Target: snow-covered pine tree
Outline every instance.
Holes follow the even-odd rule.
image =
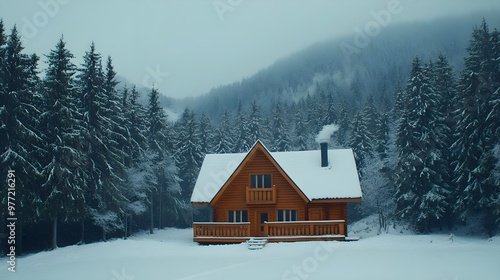
[[[57,248],[57,233],[58,221],[69,222],[74,222],[79,220],[84,216],[85,208],[84,188],[86,183],[85,179],[84,160],[85,155],[82,150],[82,141],[81,137],[83,128],[82,118],[78,109],[79,100],[75,86],[75,79],[76,67],[71,61],[73,57],[62,37],[47,57],[47,68],[45,77],[43,81],[42,92],[45,102],[41,118],[46,153],[44,157],[46,161],[42,170],[43,178],[42,188],[43,194],[42,200],[46,208],[44,215],[53,222],[52,235],[52,249]]]
[[[129,134],[127,124],[126,108],[123,105],[123,101],[120,97],[116,88],[118,84],[116,77],[117,73],[115,72],[111,57],[108,56],[106,63],[103,89],[105,96],[105,108],[101,108],[102,116],[107,120],[108,132],[108,137],[110,141],[110,149],[112,150],[112,154],[115,158],[115,172],[120,175],[120,178],[124,178],[124,171],[126,167],[125,162],[129,157],[128,152],[130,149],[128,138]]]
[[[448,207],[447,200],[448,191],[439,173],[442,172],[442,163],[440,157],[440,145],[433,136],[438,130],[436,123],[439,119],[436,96],[429,76],[429,70],[425,68],[417,57],[413,61],[410,79],[407,85],[407,101],[398,132],[398,146],[400,150],[396,172],[397,176],[396,183],[396,216],[413,224],[420,232],[428,232],[434,226],[439,224],[444,216]]]
[[[333,137],[334,137],[340,147],[346,147],[348,142],[347,135],[348,135],[349,127],[349,119],[347,106],[345,102],[341,102],[338,111],[338,123],[339,128],[337,132],[336,131]]]
[[[2,69],[3,65],[4,58],[5,52],[5,45],[7,40],[7,36],[5,34],[5,28],[3,23],[3,19],[0,18],[0,69]],[[0,85],[3,85],[3,80],[2,82],[3,75],[0,75]]]
[[[307,124],[305,118],[305,117],[301,108],[297,108],[295,111],[294,118],[295,123],[294,134],[294,150],[304,151],[308,149],[308,137]]]
[[[174,156],[171,151],[167,149],[173,142],[171,138],[170,128],[167,121],[167,117],[159,102],[159,93],[154,87],[149,94],[149,101],[147,109],[148,127],[148,132],[147,136],[148,142],[148,149],[147,156],[152,157],[152,161],[148,165],[152,166],[156,184],[152,186],[149,199],[150,207],[150,233],[153,234],[155,212],[156,214],[159,228],[163,228],[168,217],[168,213],[174,211],[180,211],[185,208],[180,197],[179,179],[177,166],[179,166],[176,161],[181,154],[181,150],[177,149],[178,153]],[[192,120],[194,123],[194,114]]]
[[[233,126],[235,135],[234,143],[233,152],[238,153],[244,152],[248,152],[251,147],[252,143],[250,143],[250,139],[249,124],[247,121],[246,115],[242,107],[242,103],[240,99],[238,102],[236,114],[236,118]]]
[[[488,146],[492,148],[492,158],[493,170],[487,175],[486,184],[494,187],[491,199],[487,205],[487,210],[492,213],[492,220],[494,224],[491,228],[496,228],[497,231],[500,231],[500,139],[500,120],[499,116],[500,108],[500,33],[496,28],[491,34],[491,39],[493,46],[493,58],[496,63],[495,63],[491,86],[493,91],[492,97],[489,101],[489,106],[490,110],[487,117],[487,128],[486,130],[488,134],[486,141]],[[486,170],[490,167],[486,166]]]
[[[222,118],[215,132],[214,137],[214,153],[218,154],[231,153],[234,141],[232,131],[228,109],[225,109]]]
[[[387,145],[389,138],[389,114],[387,113],[381,113],[378,120],[377,121],[377,126],[375,130],[376,140],[375,146],[375,150],[380,158],[383,159],[386,157],[387,149]]]
[[[362,171],[365,165],[365,159],[373,155],[372,138],[367,132],[368,130],[366,126],[365,118],[362,111],[358,113],[354,119],[351,134],[348,145],[353,150],[354,156],[356,160],[358,171],[362,177],[363,176]]]
[[[213,128],[210,120],[208,116],[204,113],[202,113],[200,117],[198,127],[197,125],[199,132],[200,150],[203,157],[207,154],[212,152],[213,145],[213,141],[214,137],[213,132]]]
[[[5,94],[3,91],[4,85],[3,78],[4,74],[3,73],[4,65],[3,67],[5,49],[6,37],[4,28],[3,19],[0,18],[0,95],[3,99],[3,94]],[[4,131],[6,128],[4,121],[5,117],[3,114],[5,114],[5,110],[2,106],[0,109],[0,152],[3,153],[6,145],[2,143],[7,143],[8,139],[2,137],[8,136]],[[0,211],[0,226],[5,227],[6,216],[7,214],[5,210]],[[7,189],[3,187],[0,191],[0,197],[4,198],[7,197]],[[2,205],[5,205],[6,201],[4,199],[0,200]],[[2,105],[3,103],[1,100],[0,102]],[[0,160],[4,160],[1,157]]]
[[[0,170],[16,170],[16,215],[18,219],[18,230],[21,231],[23,225],[39,220],[43,212],[43,206],[38,188],[41,180],[41,167],[40,158],[44,153],[39,121],[40,109],[35,106],[41,104],[39,93],[35,91],[39,86],[31,84],[38,79],[32,76],[36,71],[36,60],[23,53],[23,47],[16,27],[14,26],[6,40],[4,34],[0,35],[1,41],[5,40],[4,46],[0,46],[2,54],[0,73],[1,77],[0,94]],[[7,205],[6,196],[2,196],[2,205]]]
[[[263,128],[262,119],[259,106],[258,106],[256,101],[251,102],[251,109],[248,121],[248,123],[249,143],[255,143],[259,138],[262,142],[264,133],[263,132]]]
[[[441,156],[440,160],[442,165],[442,171],[438,173],[442,176],[443,183],[447,185],[450,192],[454,190],[452,181],[453,165],[451,164],[454,160],[453,155],[453,150],[450,148],[454,141],[453,132],[455,130],[456,120],[454,113],[459,102],[450,102],[457,99],[457,94],[456,83],[453,71],[447,59],[443,54],[439,54],[434,66],[432,77],[433,86],[435,90],[437,105],[436,113],[439,118],[436,122],[433,136],[436,141],[436,148],[439,149]],[[452,211],[448,208],[446,218],[448,226],[452,226]],[[453,195],[448,195],[449,204],[453,205]]]
[[[133,162],[138,160],[143,154],[147,148],[147,142],[146,137],[147,133],[146,120],[146,111],[144,107],[139,103],[139,92],[137,91],[135,86],[133,86],[127,99],[126,105],[126,116],[128,125],[128,129],[130,136],[130,146],[131,144],[130,155]]]
[[[290,140],[288,134],[288,126],[286,122],[284,117],[284,113],[283,104],[279,101],[273,106],[271,118],[272,118],[272,142],[271,149],[274,151],[288,151],[291,149],[291,145]]]
[[[468,55],[465,59],[465,67],[459,85],[459,92],[461,105],[457,113],[459,117],[457,128],[457,139],[453,145],[456,155],[454,174],[455,191],[456,201],[454,211],[460,221],[466,221],[472,214],[484,213],[484,224],[490,233],[494,226],[492,222],[492,211],[490,207],[498,188],[489,178],[495,167],[494,150],[499,138],[498,125],[498,105],[498,62],[498,56],[495,52],[495,44],[487,24],[483,19],[481,26],[474,29],[468,50]]]
[[[139,94],[134,86],[130,91],[125,87],[122,91],[122,105],[124,110],[125,124],[127,135],[127,145],[126,176],[127,180],[126,185],[126,196],[129,201],[125,209],[125,216],[124,235],[126,239],[132,231],[134,217],[142,214],[146,212],[148,208],[148,196],[151,191],[151,187],[157,185],[153,170],[152,161],[154,157],[152,153],[146,154],[147,150],[147,143],[146,136],[147,132],[146,121],[147,120],[145,108],[138,102]]]
[[[322,103],[316,101],[316,98],[312,96],[314,95],[308,94],[305,100],[307,111],[306,113],[307,115],[307,122],[309,126],[308,128],[310,133],[316,133],[321,130],[322,126],[320,122],[321,118],[320,114],[322,112],[318,112],[318,108],[321,108],[322,104]]]
[[[111,100],[117,100],[109,95],[112,86],[108,83],[114,80],[108,80],[110,73],[102,73],[101,55],[96,52],[94,43],[91,43],[90,50],[85,53],[82,66],[79,70],[78,79],[81,100],[82,100],[84,121],[86,129],[85,134],[87,161],[87,173],[89,177],[87,183],[86,200],[90,217],[96,225],[102,229],[102,239],[106,240],[107,233],[123,228],[122,215],[128,201],[124,194],[124,179],[125,175],[122,155],[117,149],[117,142],[113,139],[115,132],[114,122],[110,116],[112,108],[106,108]],[[108,66],[107,72],[111,70]]]
[[[335,123],[337,123],[338,119],[337,114],[334,103],[333,95],[332,91],[328,91],[325,95],[326,95],[324,101],[327,103],[322,104],[324,109],[323,111],[322,118],[322,125],[327,125]]]
[[[201,150],[198,131],[196,127],[195,116],[193,112],[186,108],[177,124],[177,128],[176,131],[178,132],[176,148],[177,154],[176,153],[177,164],[180,173],[182,193],[182,198],[186,201],[188,201],[192,193],[203,157]]]
[[[489,40],[491,49],[490,54],[483,66],[482,73],[483,80],[481,88],[482,94],[480,95],[483,100],[486,118],[485,121],[485,128],[482,136],[484,140],[485,148],[484,146],[485,153],[480,155],[479,164],[479,170],[483,178],[482,183],[483,196],[479,202],[480,207],[484,209],[484,225],[490,236],[494,235],[496,232],[500,231],[500,223],[496,222],[497,218],[495,215],[496,207],[495,202],[500,194],[500,186],[497,179],[498,176],[496,166],[498,160],[495,154],[496,149],[500,144],[500,60],[499,45],[500,41],[497,29],[490,33]]]

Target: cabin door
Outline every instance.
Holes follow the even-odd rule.
[[[260,236],[264,236],[264,226],[265,222],[269,221],[269,212],[258,212],[258,218],[257,235]]]

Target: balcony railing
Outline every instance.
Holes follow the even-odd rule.
[[[246,190],[246,203],[249,204],[275,204],[277,201],[277,192],[275,187],[267,188],[253,188],[247,187]]]
[[[282,222],[268,222],[264,223],[264,232],[258,233],[253,233],[257,236],[266,238],[271,242],[309,241],[318,240],[344,240],[346,235],[345,220],[326,220],[324,221],[304,221]],[[244,242],[253,236],[251,231],[252,224],[248,222],[235,223],[231,222],[206,222],[204,223],[193,223],[193,241],[201,243],[237,243]]]
[[[264,235],[269,237],[278,236],[327,236],[345,235],[345,220],[326,220],[324,221],[304,221],[282,222],[266,222],[264,225]]]
[[[193,225],[193,234],[195,239],[198,237],[246,237],[250,236],[250,222],[233,223],[235,222],[217,222],[199,223],[195,222]]]

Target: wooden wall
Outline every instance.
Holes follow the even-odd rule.
[[[248,210],[248,221],[252,223],[252,236],[260,236],[260,212],[267,212],[269,216],[269,221],[276,221],[277,210],[298,210],[298,221],[311,220],[341,220],[347,218],[346,203],[323,203],[325,204],[311,203],[307,204],[297,192],[261,150],[256,150],[252,157],[246,163],[230,184],[221,195],[215,205],[213,205],[213,222],[228,222],[228,211],[233,210]],[[277,192],[277,204],[268,205],[246,205],[246,188],[250,186],[250,176],[253,174],[272,174],[272,183],[275,187]]]
[[[269,221],[276,221],[276,210],[298,210],[298,220],[306,220],[306,205],[304,201],[292,186],[288,182],[285,178],[261,150],[257,150],[255,154],[249,160],[239,173],[230,184],[214,206],[214,222],[224,222],[228,221],[228,210],[248,210],[249,221],[253,224],[257,224],[260,219],[260,212],[269,212]],[[277,195],[277,203],[273,205],[246,205],[246,188],[250,186],[250,174],[272,174],[272,184],[276,187]],[[257,225],[254,229],[257,230]]]

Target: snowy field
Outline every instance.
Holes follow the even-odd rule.
[[[448,280],[481,279],[500,279],[500,238],[484,239],[468,237],[450,237],[450,235],[411,235],[389,234],[364,238],[356,242],[323,242],[271,243],[261,250],[250,251],[245,244],[200,246],[191,241],[191,229],[166,229],[153,235],[139,234],[127,240],[116,240],[103,243],[67,247],[31,255],[18,259],[17,273],[7,271],[6,257],[1,259],[0,279],[92,280],[149,280],[160,279],[164,280],[233,279],[288,279],[292,280],[315,279],[425,279]]]

